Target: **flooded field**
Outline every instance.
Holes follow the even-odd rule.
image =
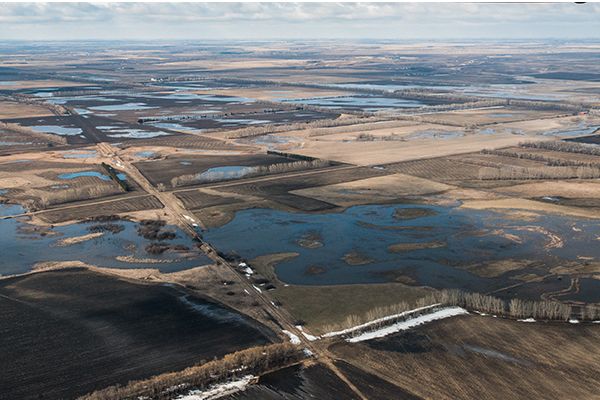
[[[395,281],[438,288],[459,288],[482,292],[491,291],[518,282],[518,276],[526,273],[545,275],[550,268],[566,261],[576,261],[581,258],[594,260],[600,257],[600,251],[596,245],[600,230],[600,224],[594,221],[567,218],[549,215],[540,217],[534,221],[507,220],[504,215],[489,211],[475,211],[452,207],[399,204],[360,206],[352,207],[341,213],[319,214],[290,213],[268,209],[253,209],[238,212],[233,220],[226,225],[208,231],[204,237],[222,251],[236,253],[248,260],[265,254],[291,252],[300,255],[278,265],[276,269],[277,276],[285,283],[307,285],[357,284]],[[563,287],[568,286],[568,278],[557,284]]]
[[[0,275],[18,274],[30,271],[37,262],[70,261],[79,260],[85,263],[102,267],[119,268],[156,268],[164,272],[177,271],[211,263],[210,259],[198,250],[195,243],[176,227],[168,226],[162,227],[159,233],[166,233],[156,240],[143,237],[139,232],[140,224],[124,220],[105,222],[87,222],[56,227],[50,229],[33,226],[24,221],[13,219],[2,219],[0,223],[0,246],[3,250],[4,257],[0,260]],[[0,205],[0,216],[20,214],[23,210],[18,206]]]

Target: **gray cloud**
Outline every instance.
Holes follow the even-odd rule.
[[[0,5],[0,38],[17,38],[21,31],[34,38],[36,33],[29,30],[33,27],[43,34],[61,38],[75,29],[88,37],[96,36],[100,38],[136,34],[132,27],[139,27],[140,36],[160,37],[161,32],[180,34],[183,27],[188,27],[190,36],[201,37],[209,35],[198,24],[218,31],[226,27],[234,30],[228,33],[244,38],[257,32],[245,32],[244,28],[254,30],[258,24],[272,24],[276,28],[291,23],[299,30],[304,25],[312,29],[306,33],[318,37],[320,33],[331,35],[331,23],[342,29],[339,35],[350,37],[360,32],[353,28],[371,28],[378,37],[385,33],[380,31],[386,26],[391,38],[419,33],[422,28],[427,28],[424,32],[432,36],[437,28],[443,38],[454,31],[458,35],[463,31],[468,32],[480,29],[483,36],[527,35],[550,36],[558,34],[593,37],[599,34],[600,4],[576,5],[572,3],[547,4],[433,3],[5,3]],[[574,27],[572,32],[563,32],[559,27]],[[99,26],[104,26],[108,31],[92,32]],[[532,27],[539,27],[538,32],[532,32]],[[485,32],[484,27],[490,28],[493,32]],[[151,25],[162,29],[147,29]]]

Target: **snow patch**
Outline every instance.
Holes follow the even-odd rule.
[[[572,324],[578,324],[579,322],[579,320],[575,319],[569,319],[569,321],[568,322]]]
[[[302,332],[303,335],[306,339],[310,341],[314,341],[319,339],[320,338],[309,334],[305,332]]]
[[[215,399],[241,391],[245,390],[246,388],[256,377],[252,375],[246,375],[238,380],[214,385],[203,391],[201,390],[194,390],[189,392],[188,394],[177,397],[176,400],[210,400]]]
[[[466,310],[460,307],[447,307],[431,313],[412,318],[399,322],[387,327],[368,332],[366,332],[354,337],[346,339],[347,341],[352,343],[369,340],[382,337],[405,330],[433,321],[460,315],[469,314]]]
[[[304,332],[303,327],[300,325],[296,325],[296,327],[302,334],[306,339],[310,341],[314,341],[320,339],[320,337],[317,337]]]
[[[282,332],[288,336],[290,340],[291,343],[296,345],[301,343],[301,341],[298,336],[289,331],[285,330],[282,330]]]
[[[533,318],[529,318],[525,319],[518,319],[517,321],[521,322],[532,323],[536,322],[537,321]]]
[[[194,219],[191,217],[187,215],[183,215],[183,217],[187,220],[191,222],[196,222],[195,219]]]
[[[388,316],[376,319],[363,324],[342,330],[328,333],[321,335],[324,337],[331,337],[346,334],[369,327],[369,326],[377,324],[398,318],[410,315],[410,314],[421,311],[431,309],[437,307],[441,305],[440,303],[432,305],[418,308],[411,310]]]

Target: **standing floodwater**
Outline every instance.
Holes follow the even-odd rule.
[[[2,253],[0,260],[0,275],[18,274],[30,271],[36,263],[56,261],[81,261],[91,265],[114,268],[155,268],[166,273],[209,264],[211,260],[196,248],[196,243],[174,226],[166,226],[161,229],[162,236],[155,240],[143,236],[140,232],[140,224],[124,220],[112,221],[108,223],[91,222],[79,223],[52,228],[39,227],[14,219],[0,219],[0,246]],[[23,211],[19,206],[0,205],[0,215],[10,215]],[[86,235],[92,235],[89,239],[84,239]]]
[[[234,252],[247,259],[274,253],[299,253],[297,257],[281,263],[276,268],[277,275],[282,281],[293,284],[321,285],[371,283],[394,281],[443,288],[458,288],[485,292],[516,283],[515,276],[527,273],[547,274],[550,267],[560,264],[561,260],[577,260],[580,256],[596,258],[600,256],[596,238],[600,233],[600,226],[597,222],[554,216],[541,216],[534,221],[508,220],[500,213],[439,206],[401,204],[397,205],[373,205],[352,207],[341,213],[321,214],[292,213],[267,209],[252,209],[239,212],[231,222],[206,233],[204,237],[222,251]]]

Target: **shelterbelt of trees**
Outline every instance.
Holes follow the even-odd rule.
[[[278,343],[269,345],[256,347],[229,354],[220,359],[193,366],[181,371],[163,374],[144,380],[134,381],[122,386],[112,386],[81,397],[78,400],[105,400],[144,399],[161,400],[173,399],[194,389],[201,390],[222,382],[233,380],[249,375],[258,375],[296,363],[306,356],[300,347],[287,343]]]

